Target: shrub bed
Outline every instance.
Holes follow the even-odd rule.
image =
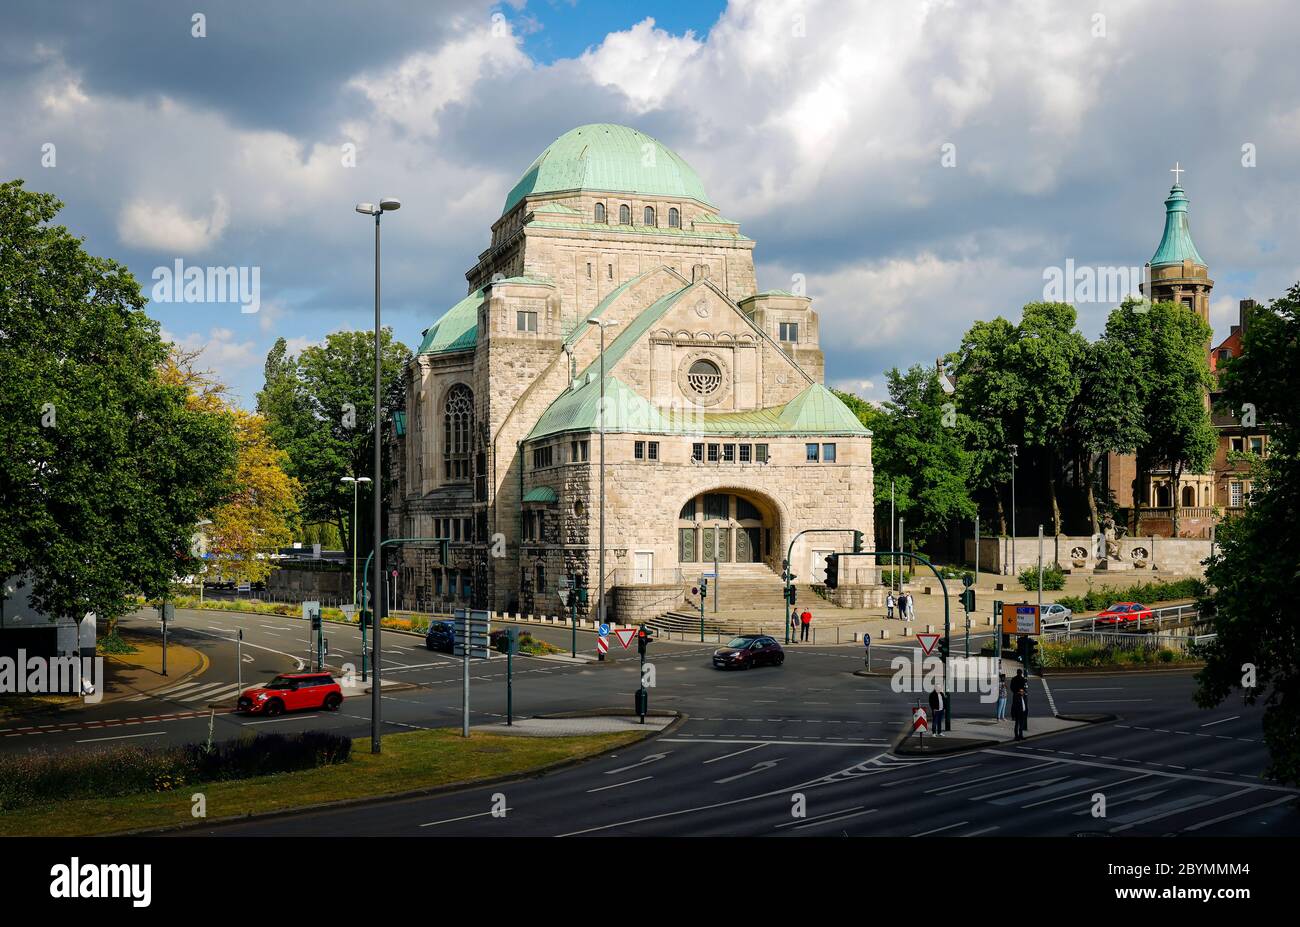
[[[0,811],[73,799],[107,797],[170,791],[196,783],[228,781],[310,769],[347,762],[353,740],[330,732],[308,731],[295,734],[262,734],[214,744],[190,744],[160,749],[126,745],[81,753],[33,753],[0,757]]]
[[[1141,665],[1161,665],[1196,662],[1200,659],[1192,649],[1184,651],[1158,647],[1123,647],[1105,644],[1045,643],[1038,648],[1039,664],[1046,669],[1054,668]]]
[[[1054,563],[1044,567],[1042,575],[1043,590],[1060,590],[1064,588],[1065,582],[1065,574],[1060,566]],[[1018,575],[1018,580],[1025,590],[1038,590],[1039,572],[1037,567],[1033,566],[1022,570]]]

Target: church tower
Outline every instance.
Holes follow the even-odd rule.
[[[1176,181],[1165,201],[1166,217],[1163,235],[1156,251],[1149,262],[1150,270],[1149,281],[1142,284],[1142,292],[1154,301],[1180,303],[1195,311],[1202,320],[1209,322],[1209,294],[1215,282],[1209,278],[1207,266],[1197,250],[1190,234],[1188,219],[1188,200],[1177,178],[1182,169],[1176,165],[1174,170]]]

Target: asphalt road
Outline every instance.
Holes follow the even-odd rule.
[[[658,677],[650,705],[685,713],[689,720],[667,734],[579,766],[502,786],[207,828],[213,834],[596,835],[850,835],[1300,834],[1300,816],[1291,808],[1298,793],[1260,779],[1266,760],[1257,710],[1229,704],[1208,712],[1194,707],[1191,672],[1052,677],[1050,693],[1061,714],[1114,714],[1116,720],[1029,741],[940,758],[895,757],[890,748],[904,729],[917,696],[892,692],[888,677],[860,678],[861,654],[857,647],[793,645],[784,666],[722,673],[708,662],[715,645],[658,642],[650,653]],[[211,662],[206,673],[157,698],[103,705],[77,712],[77,729],[0,730],[0,750],[92,748],[113,738],[179,743],[207,738],[206,694],[232,702],[235,665],[234,630],[244,627],[245,684],[296,668],[308,651],[306,627],[300,620],[182,611],[172,637],[202,649]],[[611,660],[604,665],[577,665],[521,656],[515,660],[514,707],[519,716],[631,706],[638,679],[638,657],[612,641]],[[384,676],[414,685],[384,695],[384,733],[460,724],[461,661],[425,650],[419,637],[384,634]],[[338,713],[311,712],[264,720],[218,712],[213,721],[217,738],[259,730],[329,729],[362,737],[370,728],[370,698],[348,699]],[[505,712],[505,659],[471,662],[471,709],[474,723],[499,722]],[[329,664],[360,663],[359,634],[352,628],[329,626]],[[991,715],[991,707],[963,694],[954,703],[958,716]],[[533,634],[567,648],[568,630],[532,627]],[[500,818],[489,810],[495,794],[505,794],[509,810]],[[905,648],[876,646],[877,668]],[[1032,705],[1044,711],[1048,694],[1035,679]],[[593,650],[594,636],[579,632],[579,649]],[[1106,800],[1105,817],[1093,816],[1100,794]]]

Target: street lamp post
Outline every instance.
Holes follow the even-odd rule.
[[[380,221],[384,212],[398,210],[401,204],[396,198],[382,198],[378,206],[364,202],[354,207],[357,213],[374,216],[375,254],[374,260],[375,280],[375,297],[374,350],[375,356],[374,393],[373,514],[374,584],[369,598],[372,602],[382,588],[382,495],[381,488],[382,448],[382,373],[380,255]],[[376,608],[370,607],[373,624],[371,746],[373,755],[381,752],[380,724],[381,719],[380,644],[380,623]]]
[[[604,361],[606,328],[618,325],[618,320],[587,319],[587,323],[596,326],[600,332],[598,426],[599,430],[599,530],[598,575],[598,620],[601,625],[606,624],[605,565],[606,533],[605,500],[605,372]]]
[[[1016,566],[1016,508],[1015,485],[1015,476],[1017,452],[1017,444],[1009,445],[1011,461],[1011,515],[1012,519],[1011,548],[1012,576],[1017,575]]]
[[[354,611],[357,611],[357,575],[358,553],[357,545],[358,541],[358,488],[360,483],[364,482],[368,483],[373,481],[368,477],[356,477],[348,476],[341,478],[341,482],[352,483],[354,492],[354,506],[353,517],[351,526],[353,562],[352,575],[352,602]]]

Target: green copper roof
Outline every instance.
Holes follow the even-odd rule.
[[[476,343],[478,309],[484,298],[484,290],[479,288],[456,304],[424,332],[424,337],[416,354],[433,354],[472,349]]]
[[[784,406],[740,412],[705,412],[677,407],[661,408],[651,403],[616,377],[609,376],[605,382],[607,416],[604,429],[611,433],[756,436],[769,437],[792,436],[863,436],[871,434],[843,403],[821,384],[812,384]],[[589,432],[597,429],[600,392],[598,378],[585,376],[553,402],[529,434],[527,440],[536,440],[560,433],[576,431]]]
[[[1187,258],[1200,265],[1205,265],[1191,238],[1187,216],[1188,200],[1180,184],[1174,184],[1165,202],[1167,213],[1163,235],[1159,245],[1150,262],[1154,266],[1173,264],[1180,264]]]
[[[591,124],[574,128],[549,145],[525,172],[508,194],[502,213],[507,213],[525,197],[532,194],[585,190],[690,198],[712,206],[698,177],[688,164],[660,142],[629,127],[609,124]]]
[[[554,489],[547,487],[537,487],[528,491],[523,497],[521,501],[525,503],[553,503],[557,501],[558,496]]]

